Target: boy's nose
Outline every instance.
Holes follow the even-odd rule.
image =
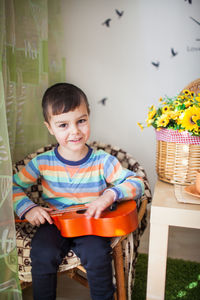
[[[78,132],[78,126],[74,125],[72,125],[71,129],[71,133],[73,133],[73,134]]]

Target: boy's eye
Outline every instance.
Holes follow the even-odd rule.
[[[59,128],[66,128],[67,126],[67,124],[63,123],[59,125]]]
[[[78,121],[80,124],[86,122],[88,120],[84,119],[81,119]]]

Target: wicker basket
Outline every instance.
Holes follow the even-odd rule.
[[[156,168],[159,179],[163,181],[175,184],[188,185],[194,182],[196,178],[196,172],[200,167],[200,137],[193,137],[185,132],[179,133],[173,130],[164,129],[160,131],[156,131],[157,145]],[[200,93],[200,77],[186,86],[183,90],[187,89],[196,93]]]
[[[181,133],[177,131],[167,129],[163,129],[159,131],[156,131],[157,145],[156,165],[156,169],[159,179],[166,182],[175,184],[188,185],[194,182],[196,177],[196,172],[200,167],[200,137],[196,137],[192,136],[185,132]]]

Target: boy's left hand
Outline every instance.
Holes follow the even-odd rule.
[[[93,217],[95,218],[99,218],[102,212],[114,202],[115,196],[113,192],[108,190],[107,192],[106,192],[97,199],[90,203],[88,203],[84,206],[88,207],[86,212],[85,213],[86,217],[89,218]]]

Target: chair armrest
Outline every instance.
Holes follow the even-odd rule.
[[[147,207],[148,201],[146,197],[142,202],[138,213],[138,223],[140,223],[143,217]]]
[[[138,223],[139,225],[145,213],[147,207],[148,201],[148,199],[146,198],[142,201],[138,214]],[[118,245],[118,243],[121,243],[128,235],[128,234],[126,235],[121,237],[117,243],[116,245]]]

